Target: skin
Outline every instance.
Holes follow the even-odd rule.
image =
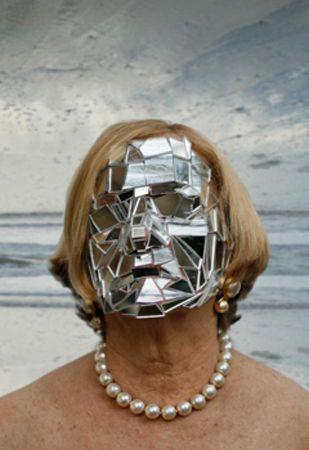
[[[160,418],[152,422],[143,416],[137,417],[117,405],[115,401],[107,397],[97,379],[92,352],[53,371],[32,383],[0,399],[0,448],[8,450],[75,449],[167,449],[273,450],[304,450],[309,448],[309,397],[307,391],[288,378],[233,349],[233,358],[231,370],[217,396],[200,411],[194,411],[190,416],[177,418],[169,423]],[[180,400],[188,398],[201,389],[214,369],[219,349],[217,338],[217,317],[211,300],[201,307],[190,310],[180,309],[170,313],[166,318],[140,320],[115,314],[107,316],[107,338],[106,357],[108,366],[123,389],[148,402],[156,402],[161,406],[167,403],[175,404]]]

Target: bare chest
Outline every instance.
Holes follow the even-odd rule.
[[[276,422],[273,417],[273,423],[270,418],[254,417],[250,413],[227,416],[223,414],[207,415],[206,411],[193,414],[189,417],[179,418],[171,422],[166,422],[161,419],[150,421],[145,418],[132,416],[128,414],[121,417],[117,414],[109,416],[108,420],[102,420],[101,426],[97,426],[90,432],[89,427],[83,431],[83,427],[74,428],[75,433],[69,433],[66,440],[68,450],[85,449],[93,450],[99,448],[118,450],[129,449],[142,450],[177,450],[187,449],[194,450],[210,450],[214,449],[227,450],[255,450],[265,448],[275,450],[282,450],[294,448],[298,448],[295,444],[295,437]]]

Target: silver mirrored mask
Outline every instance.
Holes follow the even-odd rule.
[[[187,138],[179,139],[168,137],[154,137],[144,140],[133,140],[128,143],[122,160],[111,163],[101,169],[98,176],[104,176],[105,186],[102,192],[93,196],[89,220],[89,242],[88,265],[93,285],[96,290],[104,315],[115,312],[139,318],[163,317],[170,311],[180,307],[192,308],[203,304],[217,292],[219,284],[219,279],[224,270],[227,259],[227,246],[222,224],[219,219],[217,201],[210,188],[211,170],[191,149],[191,143]]]

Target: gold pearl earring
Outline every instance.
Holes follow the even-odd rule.
[[[222,314],[228,311],[229,307],[228,301],[223,297],[221,299],[217,300],[216,301],[214,305],[215,311]]]
[[[226,280],[221,280],[221,284],[223,292],[223,296],[219,299],[215,301],[214,306],[215,311],[218,313],[222,314],[228,311],[229,310],[229,306],[228,299],[236,296],[239,292],[241,288],[241,283],[238,281],[234,281],[231,277]]]

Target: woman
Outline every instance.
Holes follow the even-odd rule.
[[[63,232],[57,248],[50,260],[50,272],[65,285],[70,287],[75,298],[78,313],[101,337],[96,350],[42,377],[33,383],[2,398],[0,418],[1,428],[0,448],[11,449],[178,449],[309,449],[307,428],[309,405],[307,392],[293,381],[235,350],[228,332],[230,325],[241,318],[237,313],[237,302],[248,294],[258,276],[265,270],[268,260],[268,244],[264,229],[243,185],[226,160],[210,141],[189,127],[160,120],[137,120],[115,124],[104,131],[94,144],[76,171],[68,192]]]

